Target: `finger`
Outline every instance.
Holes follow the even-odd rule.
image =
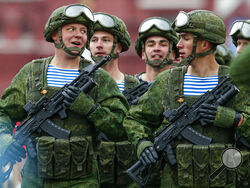
[[[214,120],[215,118],[215,116],[210,114],[205,113],[201,113],[200,115],[202,118],[203,119]]]
[[[140,161],[142,162],[144,166],[147,166],[147,163],[144,158],[146,157],[143,155],[146,155],[142,153],[140,157]]]
[[[204,109],[217,110],[217,106],[216,106],[212,104],[203,104],[202,103],[201,108]]]
[[[157,159],[159,158],[157,153],[153,147],[148,148],[150,149],[151,153],[155,160],[159,160]]]
[[[156,161],[154,157],[153,156],[153,155],[149,149],[146,150],[146,154],[148,158],[148,159],[150,162],[150,164],[155,163],[156,163]]]
[[[144,154],[142,156],[146,164],[146,165],[150,165],[151,163],[151,162],[148,156],[148,152],[147,154],[146,151],[142,153]]]

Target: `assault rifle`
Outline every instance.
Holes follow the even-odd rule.
[[[128,102],[130,105],[130,106],[132,105],[136,105],[138,102],[141,96],[146,92],[147,92],[148,89],[150,84],[147,82],[143,81],[137,85],[133,88],[124,91],[123,94],[126,98]]]
[[[67,108],[63,101],[64,99],[63,93],[67,87],[72,86],[79,88],[82,92],[87,93],[95,86],[96,86],[96,82],[91,77],[94,72],[100,67],[112,58],[109,56],[105,56],[100,62],[95,65],[91,64],[80,71],[79,76],[74,79],[71,83],[64,86],[49,99],[44,96],[38,101],[34,104],[28,103],[24,106],[24,108],[28,114],[28,118],[21,123],[17,128],[15,135],[13,136],[16,142],[17,142],[21,145],[26,145],[30,157],[33,158],[36,156],[36,150],[31,146],[32,142],[30,136],[37,132],[42,130],[52,136],[58,139],[69,139],[71,131],[63,129],[52,122],[50,118],[56,114],[60,116],[61,120],[67,118],[66,110]],[[4,153],[0,158],[0,182],[4,182],[8,179],[11,172],[15,163],[6,157]],[[10,162],[10,166],[7,171],[3,172],[3,168]]]
[[[216,86],[212,91],[208,91],[197,100],[189,107],[186,103],[183,103],[178,109],[174,110],[166,110],[163,114],[168,120],[170,124],[164,127],[156,133],[153,145],[159,156],[163,156],[166,162],[167,160],[171,166],[177,163],[171,144],[173,140],[177,138],[179,139],[183,137],[184,138],[194,144],[199,145],[208,145],[212,142],[212,138],[207,137],[194,130],[191,126],[194,122],[200,120],[199,110],[202,104],[207,104],[224,105],[234,96],[239,93],[238,88],[234,85],[232,83],[229,77],[226,75],[222,82]],[[129,168],[126,172],[138,185],[139,187],[143,187],[147,182],[150,177],[152,171],[152,167],[148,166],[144,166],[139,159],[134,165]],[[204,125],[204,122],[201,122],[201,125]]]

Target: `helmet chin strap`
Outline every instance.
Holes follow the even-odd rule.
[[[172,53],[173,42],[171,41],[170,40],[169,50],[167,55],[165,59],[163,60],[149,60],[147,55],[145,51],[145,46],[143,42],[142,43],[142,49],[145,55],[145,63],[150,65],[151,66],[155,68],[160,68],[158,69],[165,67],[166,65],[170,65],[173,64],[173,61],[169,58],[171,53]]]
[[[200,53],[196,53],[197,46],[197,42],[198,38],[197,36],[194,36],[193,45],[193,47],[191,55],[190,55],[186,58],[182,58],[181,63],[180,62],[179,66],[187,65],[188,66],[195,58],[199,57],[203,57],[214,52],[215,49],[213,48],[205,52]]]
[[[114,40],[110,54],[109,54],[112,58],[113,59],[119,58],[119,54],[117,52],[115,55],[114,51],[117,43],[117,38],[115,35]],[[94,61],[95,62],[99,62],[103,57],[102,56],[98,56],[94,57],[91,52],[91,57]],[[111,61],[109,61],[104,64],[106,65]]]
[[[60,43],[55,43],[54,41],[54,46],[57,48],[61,48],[67,53],[73,56],[81,56],[85,48],[86,47],[81,48],[75,47],[66,47],[63,42],[62,39],[62,27],[59,27],[58,29],[59,39]],[[78,52],[76,53],[72,52],[74,51]]]

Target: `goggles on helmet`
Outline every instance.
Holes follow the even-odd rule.
[[[169,22],[168,21],[161,18],[157,18],[157,17],[155,18],[151,18],[144,20],[140,26],[138,31],[140,32],[138,33],[142,33],[147,31],[153,27],[154,26],[163,31],[167,31],[171,30],[171,26]]]
[[[217,50],[221,52],[223,56],[229,55],[229,52],[224,45],[217,45]]]
[[[115,20],[110,15],[103,13],[95,13],[94,16],[94,21],[97,22],[97,21],[103,26],[107,28],[111,28],[115,26]]]
[[[241,31],[239,32],[241,33],[243,37],[250,38],[250,24],[243,20],[239,21],[236,21],[234,22],[229,35],[234,35],[237,31]]]
[[[189,22],[189,17],[187,13],[183,11],[180,11],[175,20],[175,26],[180,27],[187,25]]]
[[[75,5],[70,5],[67,7],[66,8],[64,12],[64,15],[71,18],[74,18],[80,16],[83,12],[84,14],[84,15],[92,21],[94,21],[94,18],[91,10],[87,7],[83,5],[77,4],[73,4]]]

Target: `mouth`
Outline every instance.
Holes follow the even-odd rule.
[[[74,41],[70,43],[75,47],[79,47],[80,49],[81,45],[81,42],[77,41]]]
[[[183,52],[179,52],[179,57],[185,57],[185,53]]]
[[[96,51],[95,56],[99,56],[104,57],[106,54],[103,52],[97,52]]]
[[[162,60],[163,58],[163,56],[159,54],[154,54],[156,55],[152,55],[151,58],[154,60]]]

